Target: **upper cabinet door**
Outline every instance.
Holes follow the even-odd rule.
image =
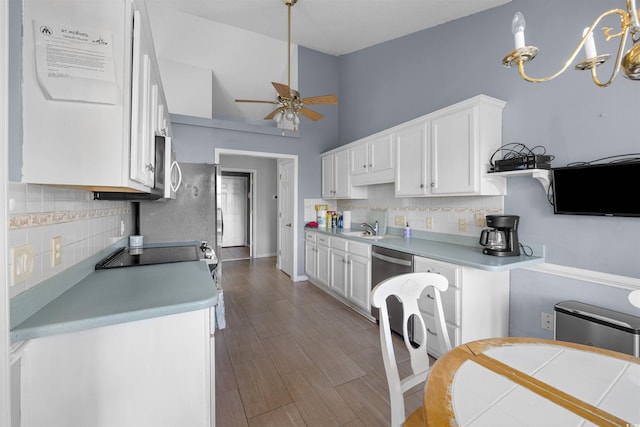
[[[322,193],[322,197],[331,199],[335,197],[334,183],[334,156],[331,154],[322,156],[321,161],[322,187],[321,191]]]
[[[423,122],[409,126],[396,132],[396,157],[397,161],[396,172],[396,196],[423,196],[428,194],[429,190],[429,184],[427,180],[428,156],[428,122]]]
[[[350,154],[349,163],[349,172],[351,176],[363,175],[368,173],[369,169],[368,144],[365,143],[354,147],[349,150]]]
[[[393,139],[393,134],[389,133],[375,138],[368,142],[369,153],[368,160],[368,168],[370,173],[378,173],[388,171],[393,171],[395,164],[395,157]]]
[[[476,193],[478,189],[478,183],[480,176],[477,170],[477,158],[476,147],[478,139],[475,128],[474,109],[471,108],[433,119],[431,125],[431,193],[436,194]]]
[[[131,149],[130,178],[152,188],[154,181],[154,156],[158,90],[157,85],[154,81],[157,77],[152,79],[152,62],[153,43],[150,37],[149,31],[143,23],[140,12],[136,10],[133,14],[134,19],[132,83]]]
[[[335,190],[334,197],[344,198],[351,196],[351,187],[349,175],[349,150],[344,150],[334,154],[334,186]]]

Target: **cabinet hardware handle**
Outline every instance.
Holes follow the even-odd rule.
[[[432,188],[435,187],[435,182],[433,182],[430,184]]]
[[[430,330],[430,328],[427,328],[427,332],[431,334],[432,335],[437,336],[437,333]]]
[[[373,167],[372,164],[369,164],[369,167],[372,168]]]
[[[148,171],[153,172],[154,172],[154,166],[151,164],[147,164],[145,167]]]
[[[425,295],[427,296],[427,298],[432,300],[435,298],[431,295],[429,294]]]
[[[420,187],[421,189],[424,188],[424,184],[420,184]]]
[[[363,166],[363,168],[366,168],[367,167],[365,163]]]

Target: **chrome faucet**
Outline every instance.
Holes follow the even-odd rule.
[[[365,233],[373,235],[373,236],[377,236],[378,234],[378,222],[376,219],[375,224],[375,226],[371,226],[371,225],[367,223],[363,223],[362,222],[361,227],[366,228]]]

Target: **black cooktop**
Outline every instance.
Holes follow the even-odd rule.
[[[95,270],[158,264],[191,261],[198,261],[200,258],[200,251],[197,245],[191,245],[189,246],[170,246],[156,247],[134,248],[122,248],[105,258],[95,265]]]

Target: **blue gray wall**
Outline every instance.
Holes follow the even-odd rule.
[[[609,7],[624,7],[624,2],[603,2],[599,0],[517,0],[509,4],[392,41],[340,57],[340,103],[339,133],[341,142],[346,143],[481,93],[508,101],[503,116],[503,143],[519,142],[531,147],[542,144],[555,157],[553,166],[563,166],[570,162],[640,151],[640,138],[636,127],[640,117],[640,82],[631,82],[620,75],[609,88],[599,88],[593,84],[588,73],[570,69],[551,82],[535,84],[522,81],[515,69],[503,69],[501,60],[514,46],[510,20],[516,11],[522,11],[527,21],[526,41],[540,48],[540,54],[526,68],[535,78],[556,72],[575,47],[585,27]],[[505,213],[521,215],[521,241],[546,245],[546,262],[636,278],[640,278],[640,219],[567,216],[554,215],[541,185],[532,178],[509,178]],[[540,326],[540,311],[553,313],[553,303],[567,299],[573,299],[639,315],[625,298],[628,291],[530,271],[515,271],[511,281],[511,335],[550,337]],[[605,42],[601,31],[596,31],[596,43],[600,52],[615,53],[616,46]],[[629,188],[629,197],[640,198],[637,183],[620,183]],[[611,65],[602,66],[604,81],[611,71]],[[614,19],[605,23],[615,28],[618,20]]]

